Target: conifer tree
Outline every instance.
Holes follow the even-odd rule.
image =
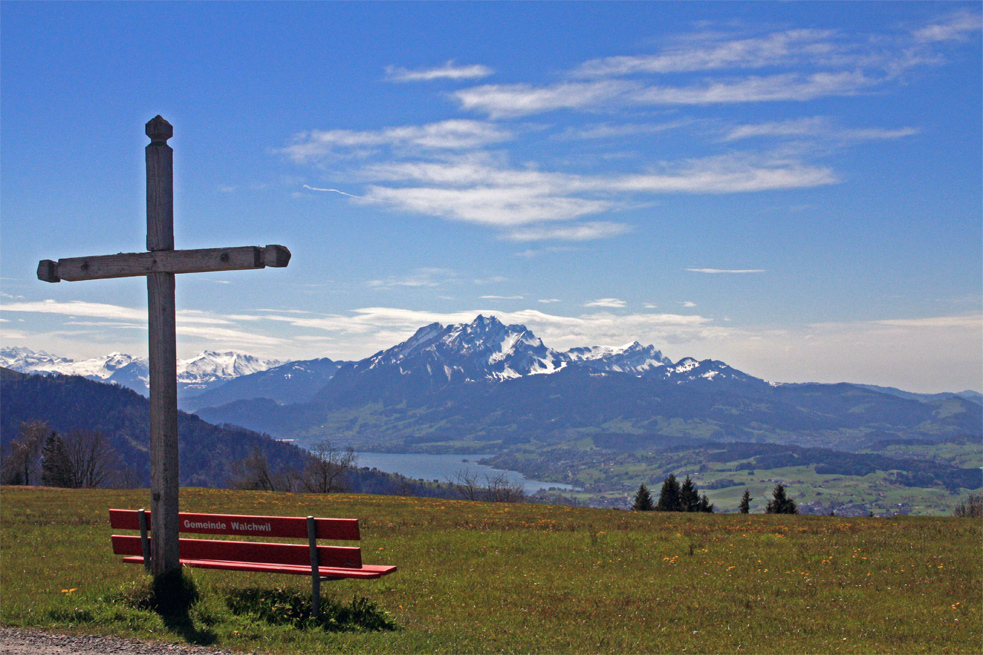
[[[777,483],[773,491],[773,500],[769,501],[766,508],[766,513],[773,514],[798,514],[798,510],[795,502],[787,496],[784,486],[780,483]]]
[[[680,500],[680,485],[674,474],[670,474],[665,479],[661,488],[659,500],[656,506],[656,511],[681,511],[682,507]]]
[[[680,510],[686,512],[695,512],[699,511],[700,500],[696,485],[693,481],[690,476],[687,476],[681,486],[679,495],[680,503]]]
[[[740,502],[739,507],[739,513],[744,514],[750,514],[750,503],[752,499],[748,489],[745,489]]]
[[[640,484],[635,496],[632,508],[635,511],[651,511],[655,509],[654,503],[650,493],[645,484]]]
[[[698,504],[698,508],[697,511],[707,513],[714,513],[714,505],[709,502],[708,498],[705,493],[703,493]]]
[[[72,463],[68,455],[64,439],[52,430],[46,438],[41,453],[41,480],[43,485],[54,487],[74,487],[74,473]]]

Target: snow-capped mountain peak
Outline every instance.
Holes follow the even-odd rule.
[[[370,358],[367,365],[356,365],[356,369],[374,369],[397,365],[402,371],[411,368],[425,369],[431,377],[443,382],[454,380],[473,381],[484,379],[496,379],[501,380],[542,373],[550,373],[563,367],[566,362],[560,354],[546,347],[539,338],[522,325],[505,325],[495,317],[478,315],[473,322],[446,326],[436,323],[421,328],[408,340]]]
[[[179,360],[177,366],[178,381],[189,385],[204,384],[212,381],[229,379],[266,370],[283,362],[276,360],[265,360],[237,351],[229,351],[221,352],[206,350],[187,360]]]

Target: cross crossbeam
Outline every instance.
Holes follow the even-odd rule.
[[[173,221],[173,150],[165,143],[173,134],[173,127],[159,115],[146,124],[146,134],[152,141],[146,148],[147,195],[147,252],[45,260],[39,262],[37,275],[40,280],[51,283],[139,276],[147,277],[150,387],[150,416],[151,502],[154,539],[152,543],[151,567],[155,577],[180,568],[178,540],[179,528],[179,502],[176,361],[176,315],[174,303],[175,274],[287,267],[291,252],[284,246],[276,245],[186,250],[174,250]]]
[[[142,276],[155,272],[176,274],[206,272],[259,269],[266,267],[286,267],[291,256],[288,249],[279,245],[269,245],[265,247],[250,246],[226,248],[184,250],[167,250],[139,253],[121,253],[114,255],[66,258],[57,261],[43,260],[39,263],[38,278],[45,282],[74,281]]]

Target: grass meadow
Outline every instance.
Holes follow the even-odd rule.
[[[141,566],[124,565],[111,553],[108,508],[138,508],[149,503],[147,490],[73,490],[6,487],[0,489],[0,624],[193,643],[274,653],[354,652],[363,653],[974,653],[983,652],[983,521],[932,517],[858,518],[803,516],[668,514],[535,505],[486,504],[418,498],[356,495],[312,495],[185,488],[181,493],[181,510],[272,515],[357,517],[361,519],[364,562],[399,565],[397,573],[378,580],[330,582],[321,593],[348,608],[372,606],[397,626],[393,631],[340,623],[333,630],[264,619],[258,614],[234,610],[237,599],[275,591],[279,598],[310,599],[309,579],[298,576],[195,570],[189,572],[202,596],[181,620],[161,615],[134,602],[150,584]]]

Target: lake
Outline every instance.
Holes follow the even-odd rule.
[[[530,480],[518,472],[499,469],[476,463],[481,459],[491,455],[477,454],[419,454],[358,452],[358,462],[356,466],[374,468],[384,472],[397,473],[406,477],[430,481],[455,482],[458,473],[465,472],[477,474],[479,484],[485,483],[485,476],[505,475],[511,483],[520,484],[526,493],[531,494],[542,489],[574,490],[571,485],[559,483]]]

